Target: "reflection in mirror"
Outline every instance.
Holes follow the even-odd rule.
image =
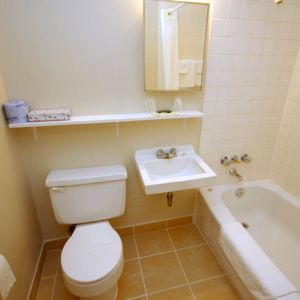
[[[154,0],[144,0],[145,41],[145,90],[150,91],[167,91],[190,90],[200,89],[202,84],[203,72],[203,62],[206,43],[206,38],[209,4],[185,2]]]

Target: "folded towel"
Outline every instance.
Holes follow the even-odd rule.
[[[203,72],[203,60],[197,60],[195,61],[196,69],[196,74],[202,74]]]
[[[16,279],[6,259],[1,255],[0,256],[0,295],[2,298],[4,300],[8,297],[9,292],[16,280]]]
[[[195,60],[189,59],[185,59],[183,60],[179,60],[179,79],[180,87],[183,88],[190,88],[195,87]]]
[[[234,222],[222,226],[220,240],[220,244],[224,251],[227,258],[244,283],[255,298],[260,300],[273,299],[297,292],[297,290],[256,243],[245,230],[240,223]]]

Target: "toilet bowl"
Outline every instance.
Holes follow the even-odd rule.
[[[118,290],[117,283],[121,275],[124,266],[123,249],[120,237],[107,220],[123,215],[125,211],[126,189],[127,172],[124,166],[119,165],[85,168],[54,170],[50,172],[46,180],[46,185],[49,189],[52,207],[57,221],[61,224],[78,224],[73,233],[66,243],[62,251],[61,262],[64,282],[69,291],[82,299],[91,300],[116,300]]]
[[[82,299],[101,300],[112,300],[117,298],[117,282],[120,277],[123,270],[124,263],[122,243],[118,234],[107,221],[93,223],[80,225],[76,226],[75,230],[72,235],[66,243],[63,249],[61,257],[61,263],[63,274],[65,284],[69,291]]]

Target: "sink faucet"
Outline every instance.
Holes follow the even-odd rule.
[[[177,156],[177,152],[176,148],[171,148],[169,153],[164,152],[164,150],[162,149],[158,149],[156,153],[156,157],[159,159],[169,159],[173,158]]]
[[[234,176],[238,178],[240,182],[241,181],[243,180],[243,178],[241,174],[240,175],[236,168],[230,168],[229,170],[229,174],[232,176]]]

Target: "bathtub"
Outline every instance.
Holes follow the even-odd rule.
[[[199,189],[196,198],[195,222],[206,238],[213,251],[214,251],[220,263],[227,272],[231,280],[243,299],[300,299],[300,297],[297,291],[300,291],[300,201],[272,182],[268,180],[256,181],[222,185]],[[248,272],[247,268],[242,271],[235,266],[234,260],[231,256],[231,251],[225,251],[224,244],[222,246],[222,237],[224,229],[236,222],[241,234],[257,248],[270,262],[278,271],[296,290],[285,296],[275,297],[258,297],[251,289],[243,277]],[[251,250],[246,253],[250,259],[256,259],[251,257]]]

